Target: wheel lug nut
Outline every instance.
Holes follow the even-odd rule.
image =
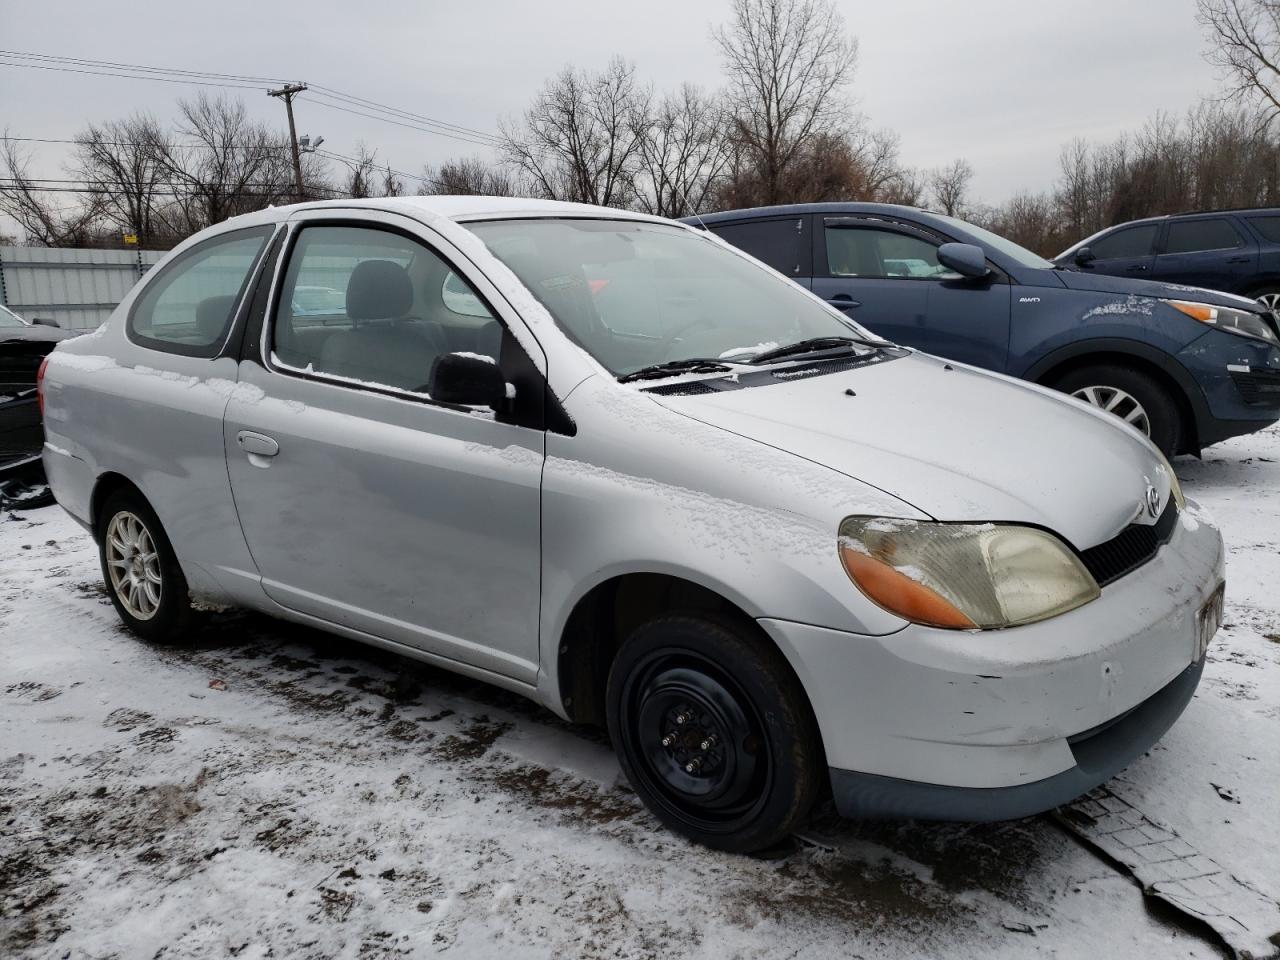
[[[711,749],[718,743],[714,735],[712,735],[702,740],[699,745],[699,750],[706,751]]]
[[[688,712],[682,711],[674,718],[676,725],[682,725],[688,722],[692,718]]]
[[[695,758],[685,765],[685,771],[689,774],[695,774],[700,770],[701,762],[699,759]]]
[[[677,738],[674,733],[667,733],[662,739],[660,744],[664,747],[670,747],[675,744]]]

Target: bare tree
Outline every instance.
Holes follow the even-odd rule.
[[[729,155],[725,132],[725,116],[721,104],[714,98],[703,93],[694,85],[685,83],[676,92],[662,98],[652,110],[642,109],[650,104],[648,98],[638,102],[641,112],[633,119],[638,145],[638,167],[636,179],[636,204],[642,210],[656,215],[677,218],[708,209],[729,163]]]
[[[363,141],[357,145],[356,157],[348,164],[345,179],[338,189],[347,196],[357,199],[366,198],[373,196],[376,155],[376,151],[370,151]]]
[[[0,158],[5,174],[0,186],[0,211],[13,219],[22,230],[27,243],[44,246],[77,246],[86,244],[94,232],[101,214],[101,196],[91,189],[79,195],[73,205],[67,208],[58,207],[28,174],[29,158],[21,153],[7,134],[0,142]]]
[[[530,180],[535,190],[547,198],[585,202],[609,206],[625,206],[631,201],[634,190],[633,180],[639,146],[634,123],[643,95],[636,83],[634,65],[615,57],[600,74],[565,68],[541,90],[518,124],[502,124],[501,154],[505,163]]]
[[[1197,18],[1208,31],[1212,46],[1207,58],[1222,70],[1230,87],[1227,94],[1231,97],[1261,106],[1266,121],[1270,122],[1280,115],[1280,3],[1275,0],[1197,0]]]
[[[173,208],[168,212],[169,226],[176,232],[190,233],[233,216],[292,200],[295,192],[288,139],[264,125],[251,120],[242,100],[198,94],[194,99],[177,101],[182,121],[178,132],[192,142],[182,146],[162,141],[156,156],[179,194]],[[309,169],[314,181],[319,164]]]
[[[479,157],[446,160],[439,168],[424,167],[423,174],[425,182],[419,191],[420,195],[451,195],[516,196],[521,193],[517,180],[508,171],[492,166]]]
[[[957,159],[947,166],[930,171],[928,175],[930,189],[933,201],[946,216],[960,216],[965,208],[969,184],[973,175],[973,169],[965,159]]]
[[[785,175],[816,137],[844,132],[847,108],[839,93],[852,79],[858,43],[846,35],[843,20],[829,0],[734,0],[731,22],[712,32],[721,51],[728,76],[728,101],[733,120],[733,135],[746,162],[757,167],[761,203],[777,203],[792,199],[786,194]]]
[[[76,138],[77,143],[74,170],[97,194],[103,217],[126,233],[134,234],[143,247],[151,246],[157,232],[159,214],[172,191],[167,184],[167,173],[158,157],[171,148],[167,136],[152,116],[136,114],[128,119],[89,126]]]

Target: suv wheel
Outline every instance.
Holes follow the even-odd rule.
[[[1280,311],[1280,287],[1266,287],[1253,292],[1251,296],[1273,313]]]
[[[1172,457],[1177,450],[1181,432],[1181,419],[1177,403],[1162,384],[1144,372],[1116,364],[1101,364],[1073,370],[1052,384],[1056,389],[1121,418],[1147,436],[1167,456]]]
[[[628,779],[648,808],[668,827],[703,845],[733,852],[752,852],[778,844],[804,820],[818,792],[822,770],[820,741],[808,703],[788,664],[773,647],[740,627],[691,616],[670,616],[641,625],[624,643],[611,667],[607,690],[607,717],[610,736]]]
[[[184,638],[190,625],[191,609],[187,583],[169,542],[154,512],[139,493],[126,489],[110,494],[100,511],[95,527],[103,575],[111,600],[120,618],[131,631],[148,640],[170,642]]]

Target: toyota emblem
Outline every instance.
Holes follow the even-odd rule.
[[[1160,508],[1160,496],[1157,490],[1152,484],[1148,483],[1145,494],[1145,509],[1149,516],[1154,519],[1159,516]]]

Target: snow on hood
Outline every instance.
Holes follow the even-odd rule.
[[[1111,276],[1099,273],[1070,269],[1056,271],[1056,275],[1069,289],[1093,292],[1124,295],[1135,298],[1143,297],[1186,300],[1262,313],[1263,309],[1256,301],[1228,293],[1178,284]]]
[[[942,360],[919,354],[846,372],[696,396],[655,396],[667,409],[822,464],[898,497],[938,520],[1025,523],[1047,527],[1083,550],[1111,538],[1138,515],[1149,482],[1167,502],[1170,483],[1157,453],[1133,431],[1082,404],[1041,388],[956,364],[947,370]]]

